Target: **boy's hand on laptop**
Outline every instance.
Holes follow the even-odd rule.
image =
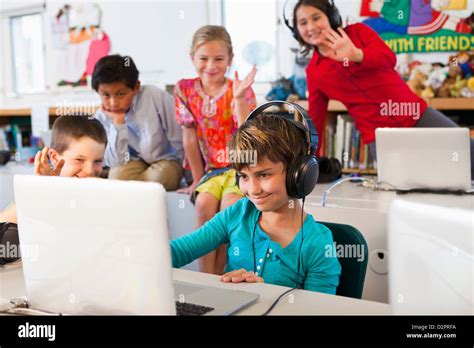
[[[103,113],[107,116],[112,119],[113,123],[117,125],[124,124],[125,122],[125,118],[126,112],[116,112],[110,111],[110,110],[105,108],[103,104],[101,104],[101,109]]]
[[[231,282],[234,283],[246,282],[253,283],[263,283],[264,281],[262,277],[260,277],[256,276],[254,272],[246,271],[244,268],[237,270],[229,272],[221,276],[221,281],[227,283]]]
[[[55,167],[51,169],[48,162],[48,152],[49,150],[47,146],[42,151],[38,151],[35,157],[34,164],[34,171],[36,175],[47,176],[59,176],[62,169],[65,163],[64,159],[61,159]]]

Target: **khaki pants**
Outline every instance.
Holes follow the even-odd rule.
[[[180,184],[181,178],[182,180],[183,170],[181,165],[178,161],[172,160],[162,160],[155,162],[150,165],[140,160],[133,160],[125,165],[117,167],[111,168],[109,174],[110,179],[127,180],[148,181],[161,183],[165,188],[167,190],[177,190]]]

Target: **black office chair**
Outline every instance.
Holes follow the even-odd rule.
[[[325,222],[317,221],[330,229],[332,233],[334,242],[338,245],[348,245],[357,250],[361,250],[363,254],[363,258],[359,255],[345,255],[342,257],[337,257],[341,265],[341,274],[338,287],[335,294],[338,295],[360,299],[362,296],[366,272],[368,260],[368,249],[366,241],[361,232],[352,226],[343,224]]]

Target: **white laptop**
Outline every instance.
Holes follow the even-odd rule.
[[[469,129],[465,128],[377,128],[376,133],[376,142],[377,160],[378,182],[387,184],[399,190],[421,189],[467,191],[471,190],[470,147],[470,140]]]
[[[256,301],[259,296],[253,293],[180,283],[173,283],[166,206],[166,192],[160,184],[131,181],[120,181],[91,178],[86,179],[17,175],[14,179],[15,200],[17,205],[19,237],[23,257],[22,261],[28,302],[32,308],[56,313],[73,314],[154,314],[175,315],[177,305],[179,315],[182,309],[192,313],[224,315],[233,313]],[[181,302],[199,306],[190,306]]]

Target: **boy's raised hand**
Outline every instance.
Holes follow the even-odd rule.
[[[101,104],[101,109],[103,113],[111,119],[113,123],[117,125],[124,124],[125,122],[125,117],[126,113],[124,112],[113,112],[105,108],[103,104]]]
[[[244,268],[226,273],[225,274],[221,276],[221,281],[227,283],[231,282],[234,283],[246,282],[251,283],[263,283],[264,281],[262,277],[260,277],[256,276],[254,272],[246,271]]]
[[[233,97],[236,99],[241,99],[245,97],[245,94],[248,88],[254,83],[254,79],[257,72],[256,65],[253,65],[252,69],[243,80],[239,80],[238,72],[236,70],[235,73],[235,78],[233,82]]]
[[[42,151],[38,151],[35,157],[34,164],[34,171],[36,175],[47,176],[59,176],[65,162],[62,158],[55,167],[51,169],[48,162],[48,147],[45,147]]]

